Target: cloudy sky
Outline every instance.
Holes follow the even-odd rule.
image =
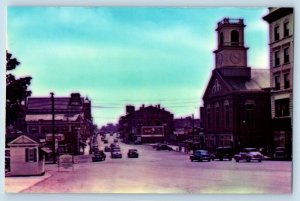
[[[253,68],[268,68],[268,25],[261,19],[267,12],[267,8],[138,8],[96,7],[8,7],[8,26],[7,49],[22,63],[14,73],[19,77],[29,75],[33,77],[30,88],[33,92],[32,96],[48,96],[52,90],[56,96],[68,96],[73,92],[78,92],[92,100],[94,121],[100,126],[109,122],[116,123],[120,115],[124,114],[124,105],[133,104],[138,108],[141,104],[150,105],[160,104],[178,117],[194,114],[199,118],[199,107],[202,103],[202,96],[214,66],[214,56],[212,51],[216,49],[216,34],[215,30],[217,22],[225,17],[236,18],[244,18],[246,26],[245,33],[246,46],[250,47],[248,54],[248,65]]]

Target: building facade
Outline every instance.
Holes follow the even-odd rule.
[[[161,105],[151,106],[153,105],[145,107],[144,105],[137,110],[136,111],[134,106],[126,106],[126,115],[120,118],[119,123],[121,137],[123,137],[124,141],[129,142],[150,143],[159,142],[163,142],[168,141],[173,132],[173,120],[174,118],[172,114],[159,106]]]
[[[270,68],[271,90],[271,104],[272,126],[272,130],[275,147],[285,147],[291,154],[292,140],[292,128],[293,94],[293,68],[294,64],[293,60],[294,56],[294,39],[293,35],[294,31],[294,17],[293,8],[269,8],[269,13],[262,18],[269,23],[269,45],[270,63],[269,61]]]
[[[245,47],[244,38],[244,31],[245,25],[243,19],[233,19],[225,18],[217,24],[218,48],[214,51],[215,55],[215,66],[203,96],[203,108],[201,108],[201,117],[204,123],[204,144],[209,149],[214,149],[220,146],[231,146],[238,149],[242,147],[265,147],[269,145],[270,137],[270,92],[269,71],[266,69],[251,69],[247,64],[247,53],[248,47]]]
[[[26,110],[26,117],[25,117],[27,128],[27,135],[43,143],[51,149],[53,146],[53,130],[55,137],[55,146],[58,153],[67,153],[80,154],[80,147],[86,139],[92,135],[93,129],[91,110],[91,101],[80,96],[80,93],[72,93],[70,97],[54,97],[54,121],[53,123],[52,108],[52,102],[51,97],[30,97],[27,99]],[[54,130],[52,129],[54,124]]]

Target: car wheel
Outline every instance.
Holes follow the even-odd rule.
[[[260,160],[259,158],[258,162],[262,162],[261,158]]]
[[[230,161],[232,161],[232,158],[229,158]]]
[[[191,162],[195,161],[191,159]]]
[[[247,158],[246,160],[247,162],[251,162],[251,159]]]
[[[210,160],[212,159],[208,159],[208,162],[212,161]]]
[[[223,161],[223,158],[220,158],[220,161]]]
[[[236,162],[239,162],[239,159],[236,159]]]

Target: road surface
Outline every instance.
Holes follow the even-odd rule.
[[[123,159],[110,159],[110,153],[106,153],[107,157],[105,161],[101,162],[91,162],[91,161],[75,164],[75,171],[65,171],[57,172],[57,168],[52,165],[46,165],[47,172],[52,176],[22,191],[25,192],[46,193],[204,193],[240,194],[248,193],[265,194],[273,193],[278,194],[291,192],[291,175],[292,163],[284,161],[264,161],[260,163],[256,162],[249,163],[245,162],[236,163],[232,161],[192,162],[189,159],[189,155],[181,152],[171,151],[157,151],[148,145],[130,145],[119,142],[123,155]],[[129,148],[137,148],[141,157],[133,159],[127,158],[127,152]],[[98,140],[100,149],[104,149],[104,145],[99,136]],[[114,138],[109,136],[109,142],[112,142]]]

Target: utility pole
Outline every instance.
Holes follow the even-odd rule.
[[[54,94],[53,92],[49,93],[51,94],[51,98],[52,112],[52,135],[53,151],[52,149],[53,155],[53,164],[57,163],[56,162],[56,154],[55,147],[56,149],[55,144],[55,113],[54,109],[55,111],[54,102]]]
[[[194,127],[194,114],[192,114],[192,132],[193,140],[193,144],[195,142],[195,138]]]

